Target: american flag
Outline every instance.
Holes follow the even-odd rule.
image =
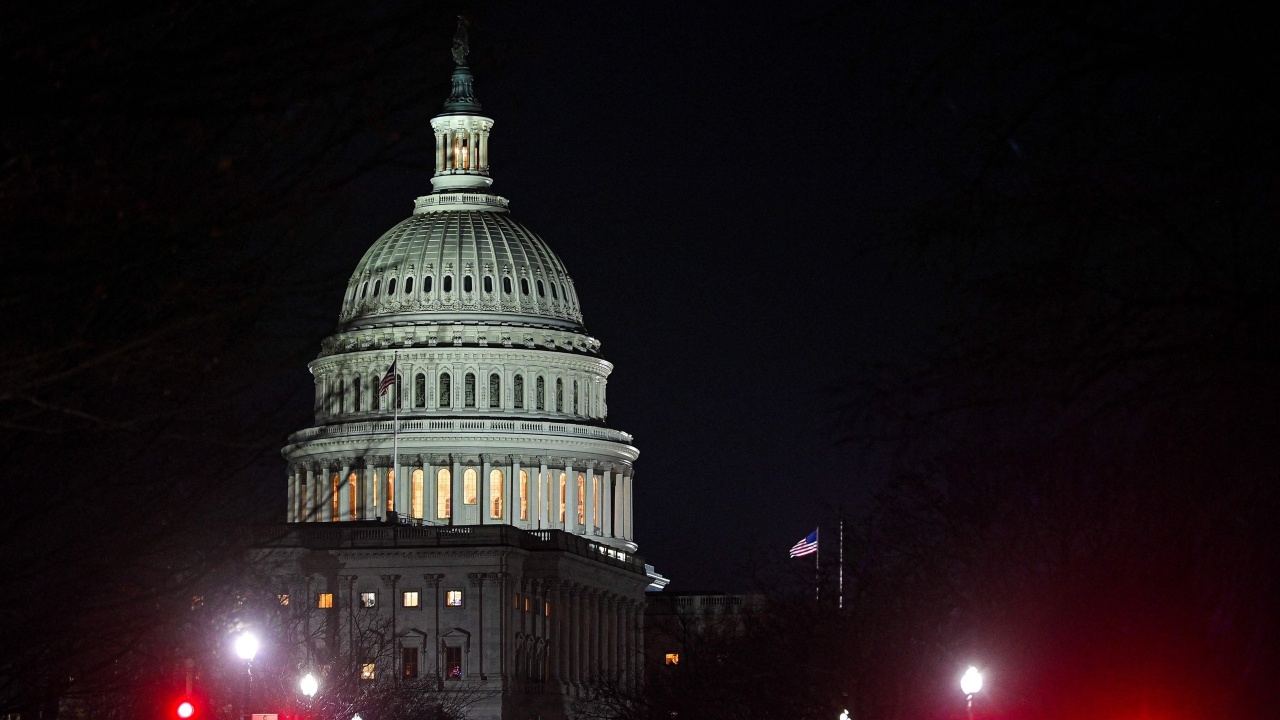
[[[790,551],[790,557],[795,558],[810,555],[818,552],[818,529],[815,530],[793,546]]]
[[[396,382],[396,365],[397,361],[393,361],[393,362],[380,381],[378,391],[380,395],[385,395],[390,387]]]

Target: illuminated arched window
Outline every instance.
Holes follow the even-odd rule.
[[[452,489],[451,480],[451,473],[449,469],[445,468],[441,468],[437,473],[437,519],[447,519],[451,517],[451,493]]]
[[[535,409],[541,411],[545,409],[545,382],[544,377],[540,376],[536,378],[535,397]]]
[[[500,382],[500,376],[496,373],[491,373],[489,380],[489,408],[499,408],[501,397]]]
[[[566,516],[566,492],[567,478],[565,473],[560,473],[559,480],[559,522],[564,524]]]
[[[395,511],[395,495],[394,491],[395,473],[394,469],[388,470],[385,492],[385,509],[391,511]],[[374,505],[376,506],[378,502],[375,491]]]
[[[330,516],[334,522],[341,520],[340,513],[340,473],[334,473],[331,478],[331,512]]]
[[[563,412],[564,408],[564,395],[563,380],[558,378],[556,379],[556,406],[555,408],[556,412]]]
[[[352,385],[353,395],[353,403],[352,412],[359,412],[363,410],[362,383],[359,375],[353,377]]]
[[[360,496],[359,491],[359,479],[356,472],[352,472],[348,475],[347,482],[347,486],[349,509],[349,519],[354,520],[358,519],[359,503]]]
[[[426,381],[425,374],[420,373],[415,376],[414,387],[414,408],[424,408],[426,404]]]
[[[464,504],[470,505],[474,505],[478,503],[478,474],[475,468],[467,468],[464,472]]]
[[[450,374],[446,372],[441,374],[439,380],[438,406],[442,408],[451,407],[451,378]]]
[[[420,468],[413,471],[411,477],[411,513],[414,518],[419,519],[423,519],[424,507],[424,471]]]
[[[491,470],[490,477],[490,515],[491,519],[503,519],[504,489],[504,476],[502,471],[496,468]]]
[[[467,372],[464,377],[464,407],[473,408],[476,406],[476,378],[474,373]]]
[[[529,475],[527,470],[521,470],[519,477],[519,492],[520,514],[520,520],[528,520],[528,502],[529,480]]]
[[[585,502],[585,488],[586,490],[585,478],[581,473],[577,477],[577,521],[579,525],[585,525],[585,511],[586,507]]]
[[[573,380],[573,392],[572,396],[573,406],[573,414],[579,414],[579,384],[577,380]]]
[[[518,374],[513,377],[513,404],[515,409],[524,409],[524,383],[522,375]]]

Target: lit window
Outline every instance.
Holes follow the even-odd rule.
[[[546,601],[544,604],[544,616],[549,617],[550,615],[550,602]]]
[[[496,408],[500,407],[501,394],[500,387],[500,376],[495,373],[491,373],[489,381],[489,408]]]
[[[513,380],[514,406],[515,409],[524,409],[524,381],[522,375],[516,374]]]
[[[404,678],[418,678],[418,665],[419,655],[416,648],[402,648],[402,674]]]
[[[520,520],[528,520],[528,504],[529,476],[527,470],[520,470],[520,485],[519,489],[520,505]]]
[[[317,603],[317,608],[322,609],[329,609],[333,607],[333,593],[319,593]]]
[[[404,591],[402,594],[402,607],[419,607],[420,603],[420,597],[419,592],[415,590],[416,591]]]
[[[473,505],[477,504],[478,480],[478,474],[474,468],[467,468],[464,472],[464,504]]]
[[[447,590],[445,596],[445,605],[451,607],[461,607],[463,604],[463,590]]]
[[[354,521],[358,519],[359,478],[355,472],[351,472],[348,477],[348,484],[349,519]]]
[[[437,472],[437,519],[446,519],[451,517],[451,473],[448,469],[442,468]]]
[[[531,599],[526,596],[524,606],[524,611],[528,613],[531,609]]]
[[[279,605],[284,606],[288,606],[290,603],[290,596],[287,594],[278,594],[278,599]]]
[[[415,469],[412,474],[411,479],[411,508],[412,516],[417,519],[422,519],[424,515],[424,472],[420,469]]]
[[[585,518],[585,478],[583,475],[579,474],[577,478],[577,521],[579,525],[584,525],[586,521]]]
[[[520,597],[519,593],[515,593],[513,597],[513,607],[518,610],[520,606]]]
[[[502,471],[498,469],[492,469],[490,476],[490,515],[491,519],[503,519],[503,507],[504,499],[503,495],[504,483],[504,476]]]
[[[337,521],[341,519],[339,515],[340,485],[340,475],[336,473],[331,476],[331,519]]]
[[[476,406],[476,376],[472,373],[466,373],[464,377],[464,407],[472,408]]]
[[[361,607],[366,608],[374,608],[377,604],[377,592],[361,592],[360,599]]]
[[[559,480],[559,523],[564,524],[566,517],[566,490],[567,478],[565,473],[561,473]]]
[[[376,663],[363,663],[361,667],[360,678],[362,680],[375,680],[376,676]]]
[[[679,664],[679,653],[665,653],[665,665],[669,665],[674,666]]]
[[[385,501],[387,511],[395,511],[394,494],[395,473],[394,469],[389,469],[387,473]],[[374,490],[374,494],[373,503],[375,507],[378,505],[377,486],[375,483]]]

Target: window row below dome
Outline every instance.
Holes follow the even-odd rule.
[[[331,416],[354,413],[400,410],[481,410],[551,412],[586,417],[604,417],[604,383],[573,377],[559,377],[542,374],[530,375],[532,382],[526,382],[525,372],[511,373],[509,378],[496,371],[489,371],[485,385],[480,382],[481,375],[474,371],[465,371],[459,379],[449,369],[430,375],[425,372],[411,373],[411,383],[406,383],[403,374],[397,374],[395,381],[383,391],[380,373],[371,373],[365,378],[358,374],[347,374],[337,378],[317,381],[317,416],[326,413]],[[509,385],[510,393],[504,395],[504,385]]]
[[[407,276],[397,293],[397,276],[388,279],[384,290],[381,277],[372,281],[366,280],[351,290],[347,303],[375,301],[380,297],[384,299],[405,298],[414,296],[415,276]],[[534,291],[538,297],[545,299],[549,293],[552,301],[563,301],[567,307],[577,309],[577,304],[564,281],[546,280],[536,277],[532,283],[528,277],[519,277],[518,282],[521,297],[529,297]],[[454,274],[446,273],[441,277],[440,290],[443,295],[452,295],[455,290]],[[480,283],[484,295],[494,295],[495,276],[486,274],[481,276]],[[472,274],[463,274],[461,281],[463,295],[474,294],[476,281]],[[502,275],[501,280],[502,294],[508,296],[515,294],[515,284],[511,275]],[[434,275],[422,275],[420,293],[427,296],[433,293]]]

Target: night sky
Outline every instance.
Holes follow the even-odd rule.
[[[609,426],[631,432],[640,451],[636,489],[637,540],[645,557],[682,590],[746,588],[737,568],[750,552],[784,553],[838,507],[855,516],[878,479],[864,473],[833,437],[835,395],[853,358],[899,352],[929,337],[936,296],[925,273],[903,264],[888,220],[921,198],[925,161],[887,127],[886,104],[857,72],[858,46],[866,37],[843,11],[810,8],[780,17],[777,8],[746,4],[730,12],[676,3],[645,3],[622,13],[608,6],[539,4],[482,14],[471,34],[478,62],[477,94],[496,127],[492,137],[494,192],[510,198],[513,217],[540,234],[563,259],[576,283],[589,332],[602,340],[604,356],[616,365],[609,386]],[[429,191],[428,173],[412,172],[379,177],[357,192],[363,234],[352,232],[343,261],[352,267],[374,238],[407,214],[413,197]],[[485,72],[486,43],[517,46],[519,55],[497,70]]]

